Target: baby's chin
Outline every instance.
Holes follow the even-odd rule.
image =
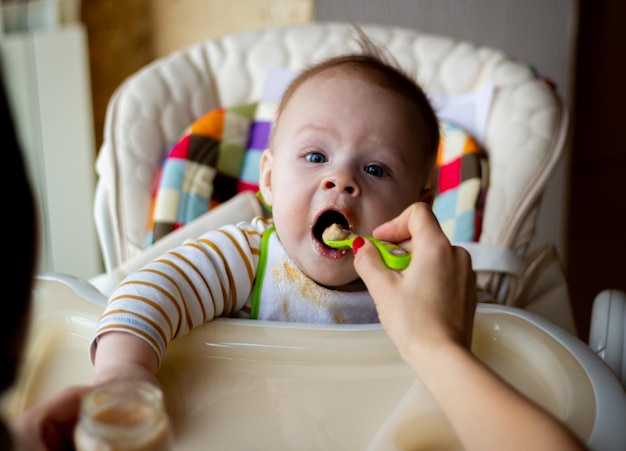
[[[319,285],[329,289],[348,292],[363,291],[367,289],[362,280],[356,275],[350,277],[344,276],[338,276],[336,273],[331,275],[314,277],[308,276]]]
[[[358,278],[348,283],[336,286],[327,286],[327,288],[332,289],[339,291],[350,292],[366,291],[367,288],[361,279]]]

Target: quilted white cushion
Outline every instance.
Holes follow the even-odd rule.
[[[100,200],[96,214],[107,271],[141,252],[145,242],[154,177],[166,155],[187,125],[207,111],[220,106],[229,106],[258,100],[267,71],[273,67],[285,67],[295,71],[318,60],[358,47],[351,38],[352,25],[345,23],[313,23],[239,33],[202,42],[154,62],[128,79],[118,88],[109,105],[103,143],[97,160]],[[547,84],[536,77],[526,63],[514,61],[500,51],[416,30],[385,26],[363,25],[363,29],[373,40],[387,49],[405,69],[412,73],[427,91],[451,94],[471,92],[487,83],[495,85],[493,104],[483,143],[489,155],[490,177],[480,243],[508,246],[523,255],[533,234],[538,202],[546,181],[561,153],[568,117],[559,99]]]

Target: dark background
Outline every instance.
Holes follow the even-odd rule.
[[[572,124],[572,157],[570,186],[569,255],[567,270],[571,297],[580,337],[587,341],[592,299],[605,288],[618,288],[626,291],[626,134],[622,134],[626,129],[626,26],[626,3],[622,0],[607,0],[603,1],[581,0],[580,5],[579,37],[575,81],[575,106]]]

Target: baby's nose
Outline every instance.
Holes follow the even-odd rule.
[[[358,195],[360,192],[359,186],[353,178],[343,175],[336,175],[325,178],[323,182],[323,188],[326,190],[337,190],[341,193],[344,192],[350,195]]]

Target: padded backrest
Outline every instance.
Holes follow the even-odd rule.
[[[110,224],[99,228],[102,247],[113,247],[112,253],[103,248],[103,253],[116,256],[107,262],[108,270],[140,253],[145,247],[154,180],[167,154],[189,124],[212,109],[258,101],[269,68],[281,67],[296,71],[325,57],[356,49],[352,25],[347,23],[314,23],[238,33],[202,42],[155,61],[127,79],[117,90],[109,104],[102,147],[97,159],[101,206]],[[470,93],[489,83],[494,86],[493,100],[482,143],[489,157],[489,187],[486,198],[480,242],[507,247],[521,255],[525,253],[533,236],[539,201],[547,179],[561,154],[567,121],[566,111],[552,88],[534,74],[528,64],[511,59],[498,50],[416,30],[385,26],[362,25],[363,30],[378,44],[386,48],[402,66],[420,82],[427,92],[450,94]],[[496,277],[482,283],[488,284],[499,283]]]

